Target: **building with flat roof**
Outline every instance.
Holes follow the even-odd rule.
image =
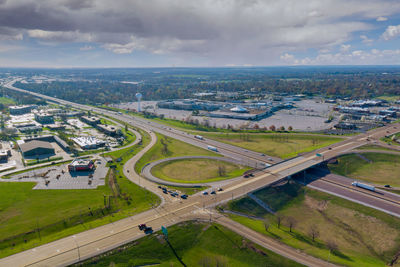
[[[52,145],[48,142],[36,140],[34,140],[19,145],[21,151],[24,157],[31,156],[46,155],[51,154],[55,154],[55,151]]]
[[[11,115],[20,115],[28,113],[30,113],[32,110],[37,108],[37,105],[22,105],[18,106],[10,106],[9,109]]]
[[[76,158],[78,159],[74,159],[69,165],[68,163],[68,169],[70,172],[77,171],[90,171],[94,170],[95,166],[94,161],[89,159],[84,159]]]
[[[83,116],[82,115],[81,120],[84,122],[90,125],[94,126],[100,123],[101,122],[100,118],[93,116]]]
[[[86,149],[84,150],[91,149],[95,149],[99,147],[102,147],[106,145],[106,142],[102,140],[100,140],[94,137],[73,137],[75,138],[70,138],[82,149]]]
[[[97,129],[109,135],[113,136],[117,135],[118,131],[119,128],[113,125],[108,125],[98,124],[97,127]]]
[[[42,124],[50,124],[54,123],[54,119],[53,115],[46,113],[35,113],[34,117],[36,121]]]

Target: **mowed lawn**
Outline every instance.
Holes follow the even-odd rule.
[[[142,158],[138,161],[134,169],[139,173],[145,164],[161,159],[166,158],[181,156],[220,156],[220,154],[188,144],[184,142],[171,138],[165,136],[157,133],[157,141],[155,145],[148,151],[144,154]],[[168,148],[165,150],[165,146]],[[162,142],[165,144],[164,146]]]
[[[338,137],[315,135],[293,134],[288,133],[276,134],[238,134],[234,133],[216,134],[212,134],[204,133],[203,135],[209,138],[226,143],[262,153],[271,156],[273,156],[285,159],[297,156],[298,153],[308,152],[320,148],[342,141],[343,139]]]
[[[324,193],[295,185],[286,186],[278,188],[269,188],[258,192],[257,195],[277,211],[277,215],[270,214],[260,209],[255,215],[253,210],[248,208],[258,206],[255,202],[249,198],[245,201],[229,205],[233,210],[258,216],[264,219],[252,219],[236,215],[230,216],[235,220],[255,230],[311,255],[345,266],[384,266],[391,261],[400,248],[400,219],[382,212]],[[313,225],[319,234],[313,242],[310,232]],[[330,252],[328,244],[334,243],[337,248]],[[277,219],[280,215],[282,219],[281,225],[278,229]],[[291,233],[289,227],[289,221],[295,221]],[[265,219],[270,225],[268,231],[265,230]]]
[[[396,187],[400,187],[400,155],[380,153],[365,152],[367,153],[360,153],[361,156],[354,154],[345,155],[338,158],[338,164],[329,164],[328,166],[331,171],[340,175],[382,185],[389,184]]]
[[[185,222],[168,228],[168,238],[171,245],[186,266],[196,267],[211,266],[231,266],[238,267],[277,266],[284,267],[289,266],[294,267],[302,265],[276,254],[242,238],[242,237],[220,225],[214,224],[210,225],[205,223]],[[169,267],[172,266],[182,266],[171,249],[163,238],[160,231],[152,235],[142,238],[132,243],[112,251],[112,252],[88,260],[74,266],[102,266],[106,267],[111,266],[119,267],[126,266],[141,266],[152,265]]]
[[[35,184],[30,182],[0,182],[0,257],[2,257],[64,237],[121,219],[146,210],[159,203],[158,197],[142,188],[131,182],[123,175],[122,170],[124,163],[141,149],[140,144],[118,151],[107,154],[115,159],[119,157],[123,160],[115,166],[115,182],[112,190],[109,181],[109,177],[107,177],[105,186],[100,186],[96,189],[80,190],[32,190]],[[106,207],[109,197],[111,197],[111,208]],[[144,136],[144,146],[149,137]],[[119,193],[114,189],[118,187]]]
[[[179,182],[209,182],[233,178],[240,176],[246,171],[250,169],[250,168],[232,163],[210,159],[185,159],[183,160],[177,160],[164,162],[157,165],[152,169],[152,174],[159,178],[170,181]],[[226,170],[223,172],[219,171],[222,169]]]

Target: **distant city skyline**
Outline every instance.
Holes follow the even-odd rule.
[[[207,0],[201,1],[179,0],[140,0],[136,1],[122,0],[109,1],[103,0],[0,0],[0,67],[140,67],[204,67],[249,66],[311,65],[398,65],[400,61],[400,2],[392,0],[286,0],[282,1],[258,0]]]

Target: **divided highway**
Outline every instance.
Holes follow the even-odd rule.
[[[96,255],[142,236],[137,229],[138,223],[146,223],[152,226],[156,230],[160,229],[161,225],[171,225],[188,219],[206,219],[216,221],[221,220],[221,215],[215,214],[212,208],[220,204],[278,182],[287,177],[303,171],[317,165],[323,161],[368,143],[368,139],[377,139],[389,133],[397,132],[399,124],[395,124],[376,129],[365,134],[355,136],[336,144],[274,165],[269,168],[257,172],[254,178],[235,180],[225,186],[224,191],[212,196],[195,195],[186,200],[166,198],[160,206],[146,212],[106,225],[29,250],[1,259],[0,266],[63,266]],[[222,155],[240,160],[247,165],[259,168],[269,162],[267,158],[256,152],[248,151],[244,149],[209,140],[201,141],[194,138],[194,136],[144,119],[118,114],[114,112],[78,104],[31,92],[13,87],[14,80],[4,85],[8,88],[35,95],[64,105],[68,105],[85,110],[90,110],[107,115],[149,132],[153,139],[148,146],[125,165],[124,172],[130,180],[158,194],[156,184],[140,178],[134,171],[134,164],[140,157],[155,141],[154,131],[200,147],[206,147],[212,145],[217,147]],[[280,248],[272,246],[271,250],[281,254],[289,253],[294,260],[309,266],[322,266],[328,264],[303,254],[294,249],[288,248],[288,252],[284,252]],[[224,225],[227,224],[238,232],[244,231],[235,226],[236,224],[228,219],[224,219]],[[255,240],[260,237],[248,230],[247,234]],[[267,242],[268,238],[264,237],[263,241]]]

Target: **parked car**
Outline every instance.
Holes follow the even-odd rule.
[[[145,230],[147,226],[145,225],[147,224],[141,224],[138,226],[139,230]]]
[[[182,200],[183,199],[187,199],[188,195],[184,194],[185,195],[181,195]]]
[[[223,191],[223,188],[218,188],[217,191],[219,192]]]
[[[214,190],[212,190],[210,194],[216,194],[216,191]]]
[[[147,227],[144,229],[144,233],[147,234],[151,234],[153,231],[152,227]]]
[[[384,187],[389,188],[391,188],[391,185],[387,184],[385,185],[384,186]]]
[[[205,191],[201,194],[206,195],[208,195],[208,193],[209,192]]]

